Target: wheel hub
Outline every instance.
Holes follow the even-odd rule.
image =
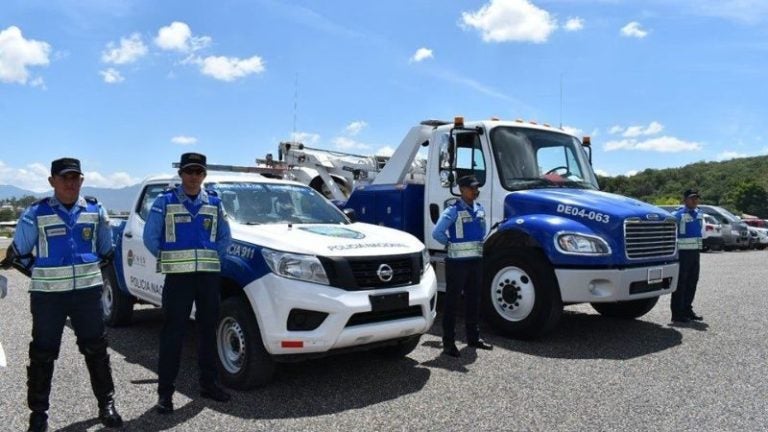
[[[535,300],[535,289],[532,280],[524,270],[515,266],[501,268],[496,274],[491,285],[494,310],[503,318],[510,321],[520,321],[526,318],[531,312],[533,308]]]
[[[218,344],[219,356],[225,369],[230,373],[236,374],[242,369],[246,353],[245,351],[246,345],[244,332],[238,322],[232,318],[226,318],[220,323],[218,331]]]

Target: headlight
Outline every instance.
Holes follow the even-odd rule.
[[[582,234],[565,232],[567,233],[558,233],[555,237],[555,245],[558,251],[564,254],[579,255],[591,255],[595,256],[610,255],[612,251],[606,241],[599,237]]]
[[[421,260],[422,258],[421,274],[424,274],[429,267],[430,265],[430,256],[427,249],[425,247],[422,251],[422,255]]]
[[[316,256],[297,254],[282,252],[264,248],[262,254],[270,269],[274,273],[281,276],[311,282],[320,283],[325,285],[329,285],[329,281],[322,264]]]

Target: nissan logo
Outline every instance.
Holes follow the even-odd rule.
[[[391,281],[394,275],[393,269],[387,264],[381,264],[378,269],[376,273],[382,282],[387,282]]]

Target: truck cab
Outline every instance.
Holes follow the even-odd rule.
[[[440,288],[444,287],[444,248],[430,236],[441,212],[459,198],[456,179],[468,174],[474,174],[480,182],[478,202],[485,207],[489,224],[485,240],[483,300],[484,316],[499,330],[514,337],[531,338],[544,334],[558,323],[563,305],[589,302],[600,314],[617,317],[635,318],[645,314],[655,305],[660,295],[671,293],[675,289],[678,272],[675,221],[669,214],[654,206],[629,198],[600,191],[591,164],[590,145],[560,129],[528,122],[491,120],[467,123],[458,117],[454,122],[425,121],[411,130],[371,185],[356,188],[346,205],[355,210],[361,220],[409,231],[425,242],[437,271]],[[406,174],[415,155],[425,147],[428,154],[423,184],[412,182]]]
[[[430,329],[434,320],[437,294],[436,279],[423,243],[410,234],[388,228],[351,221],[345,214],[315,190],[299,183],[267,178],[257,174],[225,174],[210,172],[203,187],[220,197],[232,232],[232,241],[222,261],[221,280],[221,311],[217,331],[218,365],[224,383],[232,388],[245,389],[265,384],[271,379],[276,362],[314,357],[350,350],[372,349],[389,356],[404,356],[416,348],[422,334]],[[114,264],[104,270],[104,319],[111,325],[129,325],[136,301],[160,307],[165,276],[157,271],[157,261],[143,244],[143,230],[151,207],[157,196],[180,182],[176,176],[164,176],[145,180],[129,217],[113,229],[116,251]]]

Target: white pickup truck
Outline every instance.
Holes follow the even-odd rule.
[[[267,178],[257,174],[209,173],[204,186],[221,197],[231,228],[233,240],[222,263],[221,313],[217,328],[218,363],[223,382],[232,388],[245,389],[265,384],[272,378],[276,361],[293,360],[349,350],[374,349],[389,356],[405,356],[418,346],[421,335],[431,329],[436,313],[436,278],[423,243],[410,234],[380,226],[352,222],[349,217],[312,188],[298,183]],[[104,269],[104,313],[107,324],[118,326],[130,323],[136,301],[160,306],[165,275],[156,272],[156,259],[144,246],[142,236],[146,218],[156,197],[170,186],[180,183],[177,176],[149,178],[144,182],[128,219],[113,227],[116,249],[114,264]]]

